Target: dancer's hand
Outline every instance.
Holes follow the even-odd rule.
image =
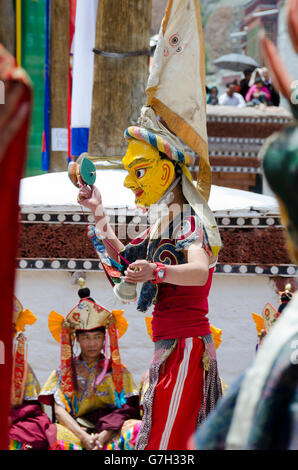
[[[97,187],[93,185],[93,186],[82,185],[79,192],[78,197],[78,203],[91,210],[94,215],[101,215],[96,213],[99,211],[101,211],[102,207],[102,199],[101,194]]]
[[[123,279],[127,282],[132,283],[136,283],[140,282],[141,283],[149,281],[155,279],[154,272],[157,267],[155,263],[150,263],[146,260],[138,260],[133,263],[129,265],[128,269],[125,272],[125,276]]]

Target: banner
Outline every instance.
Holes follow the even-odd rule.
[[[45,52],[45,39],[46,31],[45,10],[46,0],[41,0],[37,2],[33,0],[21,0],[17,13],[17,26],[20,22],[22,26],[17,28],[18,45],[17,50],[18,61],[28,74],[33,82],[34,98],[34,103],[32,120],[30,134],[26,172],[26,176],[32,176],[42,173],[41,156],[41,146],[42,136],[44,128],[43,124],[44,104],[44,74]]]
[[[77,0],[77,4],[73,50],[73,71],[72,94],[71,126],[72,130],[71,135],[71,156],[79,156],[84,152],[88,151],[89,132],[91,121],[93,82],[94,54],[92,51],[95,46],[97,12],[98,0]]]
[[[71,120],[72,98],[72,59],[74,35],[75,31],[75,26],[76,10],[77,0],[69,0],[70,16],[70,30],[69,53],[69,63],[68,86],[68,156],[69,162],[71,159]]]
[[[50,162],[50,65],[49,61],[50,53],[50,0],[46,0],[45,17],[46,32],[45,33],[45,54],[44,77],[44,114],[43,118],[44,124],[44,128],[42,140],[42,170],[47,171],[49,170]]]

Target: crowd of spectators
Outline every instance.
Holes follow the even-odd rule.
[[[261,105],[264,106],[280,106],[280,95],[273,85],[267,68],[258,68],[253,71],[249,69],[245,70],[243,79],[238,84],[237,80],[227,84],[225,93],[219,95],[217,87],[206,88],[207,94],[207,104],[216,105],[242,107],[249,106],[249,107]]]

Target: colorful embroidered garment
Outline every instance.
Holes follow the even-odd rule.
[[[40,384],[33,370],[29,364],[28,363],[28,367],[26,380],[24,393],[23,400],[28,401],[37,401],[41,388]]]
[[[96,385],[96,380],[100,375],[104,366],[104,358],[89,365],[79,357],[75,358],[74,362],[78,381],[78,390],[76,393],[76,412],[73,416],[77,417],[82,416],[99,408],[111,409],[116,408],[115,389],[111,369],[108,370],[100,383]],[[45,404],[52,406],[54,402],[69,411],[67,400],[61,389],[62,374],[60,369],[52,372],[42,389],[39,396],[39,400]],[[125,397],[129,397],[138,395],[138,391],[135,385],[132,377],[129,371],[123,365],[123,386]]]
[[[171,265],[185,264],[186,262],[183,252],[192,243],[199,239],[207,253],[211,256],[211,250],[206,232],[199,218],[189,205],[187,211],[183,214],[177,215],[174,220],[170,223],[165,234],[154,236],[153,234],[158,223],[148,229],[139,237],[129,243],[122,254],[129,262],[133,262],[138,259],[146,259],[151,262],[158,262]],[[137,309],[142,312],[146,312],[152,304],[155,304],[158,292],[158,287],[149,281],[143,284],[138,301]]]
[[[126,403],[120,408],[118,408],[116,399],[115,388],[111,367],[110,366],[101,381],[97,384],[97,379],[102,373],[104,366],[104,358],[88,365],[80,356],[75,358],[74,363],[77,378],[78,386],[74,401],[75,405],[74,409],[70,410],[68,398],[63,394],[61,386],[62,376],[60,369],[53,371],[49,378],[42,389],[39,398],[40,402],[52,406],[56,403],[64,408],[75,418],[82,418],[86,419],[92,423],[97,433],[105,429],[109,429],[119,432],[125,420],[139,418],[138,401],[138,390],[129,371],[123,365],[123,387]],[[70,431],[60,424],[57,424],[57,441],[73,444],[82,447],[78,438]]]
[[[153,338],[155,342],[155,351],[149,373],[149,386],[144,396],[143,403],[144,414],[136,445],[137,450],[148,450],[187,449],[187,441],[198,425],[201,424],[223,393],[217,367],[215,347],[208,320],[206,316],[208,312],[208,296],[211,285],[214,266],[210,266],[208,285],[188,288],[164,284],[158,286],[146,281],[142,287],[138,303],[138,310],[146,311],[152,303],[156,305],[152,317],[158,323],[154,326],[158,331],[161,318],[165,314],[172,321],[171,332],[163,339]],[[175,265],[187,263],[183,251],[198,239],[208,255],[212,255],[207,235],[197,214],[188,205],[188,213],[176,216],[162,235],[158,234],[157,224],[146,231],[138,239],[134,240],[125,248],[124,257],[132,262],[138,259],[146,259],[151,262],[158,261],[166,264]],[[165,288],[171,289],[171,300],[166,294],[165,309],[163,313],[161,294]],[[195,325],[189,324],[183,334],[184,323],[192,317]],[[204,307],[197,312],[198,298]],[[187,306],[185,299],[184,290],[187,295]],[[173,315],[175,311],[179,315]]]
[[[21,405],[23,401],[24,390],[27,373],[27,361],[28,347],[25,335],[24,336],[21,332],[16,339],[16,343],[14,349],[13,361],[12,388],[12,396],[11,401],[13,406]]]
[[[135,450],[135,446],[137,438],[140,428],[141,424],[141,420],[127,420],[123,425],[120,434],[112,440],[109,444],[104,447],[104,450]]]
[[[25,377],[24,380],[24,388],[22,396],[22,402],[20,403],[15,403],[14,406],[16,406],[20,405],[25,401],[37,401],[41,389],[40,384],[33,370],[29,364],[28,364]]]

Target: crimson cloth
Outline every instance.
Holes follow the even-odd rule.
[[[196,286],[192,287],[171,285],[172,284],[160,284],[157,300],[153,313],[152,330],[153,341],[155,342],[160,340],[204,336],[211,334],[208,318],[206,316],[208,313],[208,297],[212,282],[214,267],[209,270],[209,276],[207,282],[204,286]]]
[[[83,417],[91,422],[95,425],[96,431],[98,433],[104,430],[119,431],[126,420],[135,419],[141,419],[139,409],[139,396],[133,396],[126,399],[126,403],[119,409],[115,408],[100,408],[90,413],[85,414]]]
[[[47,450],[55,444],[57,436],[56,426],[52,424],[47,415],[43,412],[39,403],[27,401],[20,406],[13,409],[11,415],[12,424],[9,431],[9,438],[18,442],[29,445],[35,450]]]
[[[0,351],[1,355],[0,360],[0,450],[8,450],[8,423],[10,411],[12,360],[12,325],[13,301],[19,225],[19,187],[24,165],[29,127],[29,115],[6,150],[0,162],[0,211],[1,215],[0,230],[0,257],[1,261],[0,278],[1,313]],[[0,80],[6,81],[17,80],[23,83],[24,89],[19,103],[18,108],[24,103],[31,103],[31,91],[27,83],[25,74],[21,70],[16,68],[14,58],[0,45]],[[2,357],[4,348],[5,358]],[[1,132],[0,134],[0,146],[1,144]]]
[[[177,346],[168,358],[161,371],[158,382],[155,388],[154,394],[152,414],[152,424],[149,439],[145,450],[188,450],[187,443],[195,431],[196,427],[196,423],[203,400],[204,371],[202,363],[202,356],[205,349],[203,341],[198,338],[187,338],[185,339],[179,339]]]

